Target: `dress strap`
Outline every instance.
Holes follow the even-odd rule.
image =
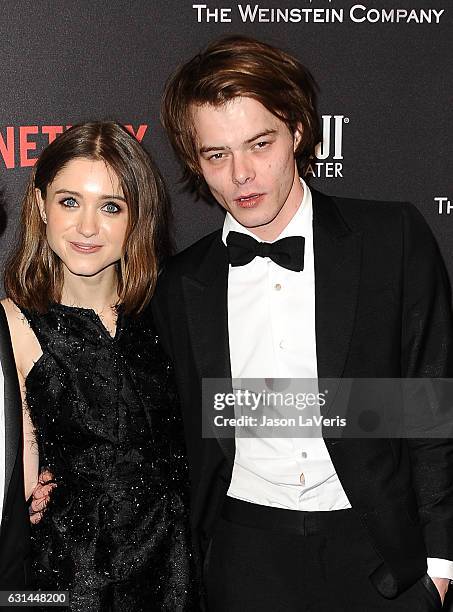
[[[40,345],[42,350],[44,350],[44,346],[48,343],[49,339],[50,331],[49,327],[46,321],[46,315],[41,315],[33,311],[31,311],[22,307],[18,307],[27,321],[30,327],[34,333]]]

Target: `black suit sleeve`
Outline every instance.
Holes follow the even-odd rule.
[[[403,209],[404,245],[404,305],[402,335],[402,372],[405,377],[453,378],[453,344],[452,315],[448,277],[437,245],[429,228],[421,215],[414,207],[407,205]],[[411,458],[412,475],[428,556],[453,560],[453,439],[408,439]]]

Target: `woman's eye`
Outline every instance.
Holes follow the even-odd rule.
[[[113,202],[109,202],[103,206],[103,210],[109,213],[116,213],[120,212],[121,209],[120,208],[117,204]]]
[[[77,201],[72,197],[67,197],[60,201],[60,203],[64,206],[69,208],[73,208],[77,206]]]
[[[212,155],[208,158],[211,160],[219,160],[223,158],[223,153],[217,153]]]

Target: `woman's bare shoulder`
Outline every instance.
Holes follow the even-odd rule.
[[[31,329],[24,315],[18,306],[12,300],[8,298],[3,298],[0,302],[4,308],[10,329],[11,335],[18,333],[22,335],[26,332],[32,333]]]
[[[5,311],[8,322],[11,329],[18,325],[27,325],[25,318],[23,314],[17,305],[9,298],[3,298],[0,302],[3,307]]]
[[[36,337],[29,324],[26,318],[18,306],[10,298],[5,298],[0,301],[5,311],[9,327],[17,368],[25,378],[30,369],[42,352]]]

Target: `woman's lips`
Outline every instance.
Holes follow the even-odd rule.
[[[259,193],[251,193],[253,194],[248,194],[235,199],[234,201],[236,205],[242,208],[252,208],[256,206],[260,203],[263,198],[265,194]]]
[[[86,243],[70,242],[69,244],[71,245],[72,249],[79,253],[89,254],[94,253],[98,251],[102,248],[102,245],[101,245]]]

